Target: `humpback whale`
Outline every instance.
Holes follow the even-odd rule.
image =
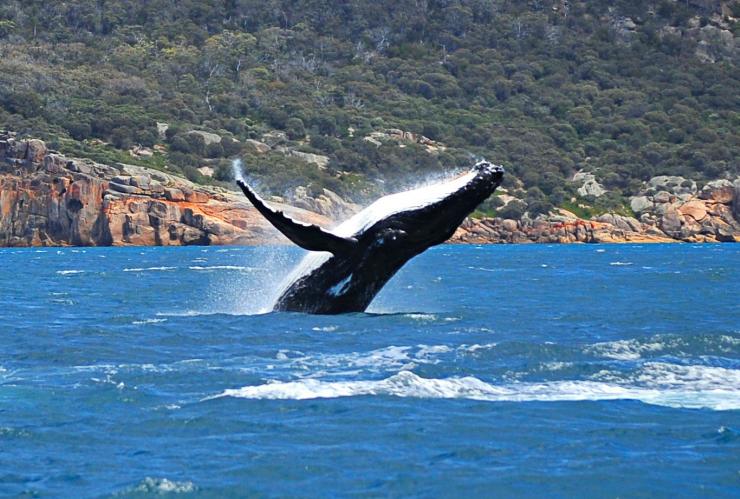
[[[375,296],[393,275],[409,260],[432,246],[441,244],[451,237],[463,220],[501,184],[504,171],[503,167],[480,160],[467,172],[451,180],[383,197],[332,230],[296,221],[269,206],[251,187],[239,179],[237,183],[251,203],[272,225],[294,243],[310,252],[286,280],[283,289],[272,308],[276,311],[289,311],[319,314],[333,314],[364,311]]]

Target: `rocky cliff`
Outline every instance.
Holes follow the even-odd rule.
[[[68,158],[47,149],[41,140],[16,140],[12,134],[0,132],[0,246],[41,246],[82,245],[86,246],[157,245],[258,244],[280,240],[280,236],[241,195],[224,189],[196,185],[184,179],[158,171],[130,165],[108,166],[85,160]],[[331,223],[325,216],[278,204],[281,209],[302,220],[324,224]]]
[[[646,184],[644,192],[631,198],[632,209],[641,219],[610,213],[602,215],[590,220],[581,219],[572,213],[561,209],[546,216],[541,216],[533,220],[525,217],[521,220],[494,218],[466,221],[453,236],[452,242],[477,243],[493,242],[516,243],[561,243],[584,242],[600,243],[631,242],[740,242],[740,179],[731,182],[725,179],[709,182],[699,191],[696,184],[681,177],[662,176],[653,178]]]
[[[105,165],[82,159],[69,158],[48,149],[40,139],[18,140],[11,134],[0,132],[0,246],[37,246],[204,245],[255,244],[286,242],[240,194],[220,188],[196,185],[184,179],[163,172],[125,164]],[[699,191],[694,183],[678,177],[655,177],[641,194],[632,198],[632,208],[641,219],[607,213],[593,220],[583,220],[564,210],[532,220],[526,217],[521,220],[493,218],[465,221],[450,241],[462,243],[489,243],[654,242],[711,242],[740,241],[740,181],[712,181]],[[312,198],[304,189],[298,188],[289,207],[274,199],[272,204],[300,220],[330,226],[358,209],[327,190]]]

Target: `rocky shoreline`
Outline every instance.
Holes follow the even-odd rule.
[[[680,177],[655,177],[646,184],[646,191],[631,199],[632,209],[641,219],[612,213],[604,214],[590,220],[585,220],[568,211],[561,209],[533,220],[524,216],[521,220],[494,218],[465,221],[452,238],[453,242],[470,243],[485,243],[489,242],[514,243],[617,243],[689,242],[693,243],[716,242],[740,242],[740,181],[718,180],[707,183],[701,190],[697,189],[696,184]]]
[[[196,185],[185,179],[156,170],[125,164],[105,165],[84,159],[69,158],[48,149],[42,140],[18,140],[10,133],[0,133],[0,246],[63,246],[250,245],[286,242],[239,193],[216,187]],[[640,219],[607,213],[594,220],[583,220],[564,210],[534,219],[515,220],[495,218],[466,220],[449,242],[472,243],[677,242],[719,242],[740,241],[740,183],[723,180],[707,184],[701,191],[676,193],[665,190],[647,193],[632,209],[641,213]],[[298,208],[273,202],[291,216],[304,221],[331,226],[332,219],[357,209],[327,190],[315,198],[308,198],[304,191],[297,192]]]
[[[8,134],[0,134],[0,246],[116,246],[268,244],[280,236],[248,202],[242,195],[222,188],[196,185],[186,179],[155,170],[124,164],[110,166],[83,159],[69,158],[47,149],[43,141],[33,139],[20,141]],[[298,218],[315,223],[329,224],[329,218],[307,211],[277,204],[279,208]]]

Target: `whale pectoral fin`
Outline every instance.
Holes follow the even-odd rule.
[[[236,181],[245,195],[260,213],[278,230],[294,243],[307,250],[314,251],[327,251],[335,254],[348,252],[355,248],[358,241],[354,238],[345,238],[331,233],[314,224],[305,224],[294,220],[287,216],[281,211],[275,210],[267,205],[247,184],[241,181]]]

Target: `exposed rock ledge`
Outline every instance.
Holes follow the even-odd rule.
[[[88,160],[72,159],[49,151],[41,140],[18,141],[10,134],[0,132],[0,246],[48,246],[81,245],[85,246],[262,244],[284,240],[241,195],[224,189],[196,185],[182,178],[145,168],[120,164],[115,167],[99,164]],[[323,216],[303,210],[276,204],[291,216],[314,223],[331,224],[330,220]]]
[[[142,167],[120,164],[114,167],[86,160],[72,159],[48,150],[42,141],[33,139],[18,141],[10,134],[0,132],[0,246],[46,246],[205,245],[258,244],[287,242],[240,194],[219,188],[198,186],[182,178]],[[464,243],[492,243],[649,242],[689,241],[694,242],[740,241],[740,182],[719,181],[711,183],[700,192],[682,197],[671,196],[665,204],[651,198],[648,216],[643,212],[642,221],[609,213],[594,220],[583,220],[564,210],[545,218],[519,221],[494,218],[465,221],[450,241]],[[331,226],[331,217],[343,219],[355,208],[327,190],[316,198],[308,197],[305,189],[296,193],[297,204],[307,210],[275,203],[276,207],[301,220]]]
[[[615,214],[604,214],[593,220],[584,220],[564,210],[533,220],[529,219],[517,220],[494,218],[475,220],[467,219],[453,236],[450,242],[469,243],[587,243],[718,242],[740,242],[740,181],[733,185],[726,181],[711,182],[697,197],[689,197],[684,202],[674,199],[674,204],[649,217],[642,217],[648,222],[641,222],[634,218]]]

